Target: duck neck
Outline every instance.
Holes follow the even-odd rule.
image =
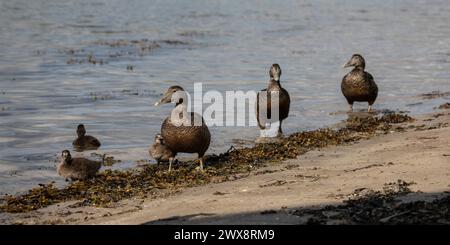
[[[181,97],[178,102],[177,102],[175,107],[177,107],[181,104],[183,104],[183,100]]]
[[[187,113],[187,106],[185,104],[181,103],[177,104],[175,108],[172,111],[172,115],[180,115],[180,116],[188,114]]]
[[[180,126],[185,124],[188,119],[187,116],[187,107],[185,104],[181,103],[180,103],[172,110],[170,118],[171,123],[176,126]],[[187,123],[186,125],[188,125]]]
[[[359,66],[355,66],[353,70],[351,71],[360,72],[364,72],[365,67],[361,65]]]
[[[68,157],[64,159],[63,162],[64,165],[70,165],[72,161],[72,158],[70,157]]]
[[[279,80],[277,81],[273,79],[270,79],[268,86],[268,91],[273,90],[277,90],[281,89],[281,85]]]

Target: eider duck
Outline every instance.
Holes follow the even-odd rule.
[[[175,155],[165,143],[164,140],[160,133],[155,136],[155,143],[150,147],[149,152],[150,156],[154,158],[157,162],[158,166],[160,162],[167,162],[171,161],[171,159],[175,157]]]
[[[354,67],[353,70],[344,76],[341,84],[341,88],[342,92],[350,106],[350,111],[354,110],[353,109],[353,104],[355,101],[362,102],[368,102],[368,112],[371,112],[371,107],[375,101],[377,97],[378,93],[378,88],[371,74],[364,71],[365,67],[365,61],[363,57],[359,54],[354,54],[348,62],[344,66],[344,68],[352,66]]]
[[[171,86],[159,101],[155,103],[155,107],[161,104],[175,102],[176,106],[172,111],[170,116],[165,119],[161,127],[161,134],[166,144],[175,155],[178,153],[197,153],[198,155],[200,166],[199,165],[200,170],[203,170],[204,160],[203,158],[205,153],[209,147],[211,138],[210,132],[201,115],[193,112],[187,113],[187,98],[186,93],[182,87],[178,86]],[[174,158],[169,160],[169,172],[171,168]]]
[[[282,88],[280,83],[281,69],[278,64],[273,64],[269,71],[270,79],[267,88],[260,91],[257,95],[257,109],[256,107],[257,119],[258,125],[261,130],[261,135],[263,135],[263,130],[266,130],[266,123],[275,123],[279,122],[278,129],[278,136],[281,136],[282,132],[282,121],[286,119],[289,115],[290,101],[290,97],[288,91]],[[271,96],[276,96],[274,95],[279,95],[278,106],[275,105],[273,107],[270,102],[271,100]],[[272,118],[272,110],[276,109],[278,108],[278,118]],[[260,98],[260,94],[264,94],[265,95]],[[266,115],[263,114],[264,110],[266,110]]]
[[[74,140],[72,144],[77,151],[89,150],[93,150],[98,149],[101,145],[99,141],[99,140],[94,137],[89,135],[84,135],[86,134],[86,130],[83,124],[79,124],[77,128],[77,132],[78,138]]]
[[[57,173],[61,176],[68,180],[85,180],[94,177],[97,173],[101,167],[101,162],[93,161],[83,158],[72,158],[69,150],[63,150],[61,155],[62,159],[60,163],[58,164],[57,169]]]

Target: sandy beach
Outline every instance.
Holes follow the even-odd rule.
[[[421,200],[430,201],[448,196],[450,187],[450,111],[436,109],[435,113],[416,117],[414,122],[399,124],[405,130],[398,132],[394,130],[352,143],[336,146],[331,146],[307,152],[294,159],[272,163],[240,176],[234,180],[181,189],[172,194],[156,198],[133,198],[118,202],[115,207],[103,208],[89,206],[73,207],[74,201],[60,203],[26,213],[0,213],[1,223],[6,224],[305,224],[311,219],[311,215],[298,215],[298,210],[316,210],[328,205],[342,205],[345,200],[360,195],[365,192],[382,190],[388,183],[404,182],[409,184],[410,192],[395,198],[401,203],[406,203]]]

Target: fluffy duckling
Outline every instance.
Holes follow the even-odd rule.
[[[150,147],[149,152],[150,156],[154,158],[157,162],[158,166],[160,162],[170,162],[175,156],[175,155],[165,143],[164,140],[160,133],[155,136],[155,143]]]
[[[97,173],[101,167],[101,162],[93,161],[83,158],[72,158],[69,150],[63,150],[61,157],[62,157],[61,161],[57,167],[57,173],[61,176],[68,180],[85,180],[94,177]]]
[[[371,108],[377,97],[378,93],[378,88],[374,80],[373,76],[369,73],[365,71],[365,61],[363,57],[359,54],[354,54],[348,62],[344,66],[344,68],[354,66],[353,70],[343,77],[341,85],[341,89],[343,94],[347,100],[350,107],[350,111],[354,110],[353,109],[353,104],[355,101],[362,102],[368,102],[368,112],[370,112]]]
[[[261,130],[266,130],[266,123],[279,123],[278,128],[278,136],[282,135],[282,121],[286,119],[289,115],[290,103],[290,98],[289,94],[286,89],[282,88],[280,83],[281,71],[281,67],[277,64],[273,64],[270,69],[269,72],[270,79],[267,88],[260,91],[257,95],[257,107],[256,109],[258,125]],[[276,95],[279,96],[278,101],[278,106],[274,105],[272,107],[271,97]],[[278,118],[272,118],[272,113],[276,110],[278,110]],[[267,93],[266,96],[260,98],[260,93]],[[263,114],[264,110],[266,110],[266,115]]]
[[[200,164],[199,168],[203,171],[204,160],[203,158],[205,153],[209,147],[211,138],[210,132],[201,115],[193,112],[187,113],[187,98],[186,93],[182,87],[178,86],[171,86],[159,101],[155,103],[155,107],[161,104],[175,102],[176,106],[172,111],[170,116],[165,119],[161,127],[161,134],[166,144],[172,151],[174,155],[180,152],[185,153],[197,153]],[[169,172],[171,168],[174,158],[169,160]]]
[[[99,140],[92,136],[88,135],[86,135],[86,130],[83,124],[79,124],[77,128],[77,132],[78,138],[73,141],[73,145],[75,149],[80,151],[87,150],[93,150],[98,149],[101,145],[99,141]]]

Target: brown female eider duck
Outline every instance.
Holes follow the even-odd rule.
[[[193,112],[187,113],[187,98],[186,93],[182,87],[178,86],[171,86],[160,100],[154,104],[157,106],[160,104],[175,102],[176,104],[175,108],[171,111],[171,116],[167,117],[162,124],[161,129],[161,134],[164,139],[165,143],[174,154],[180,153],[197,153],[200,164],[199,168],[203,171],[204,160],[203,158],[205,153],[209,147],[211,138],[210,132],[201,115]],[[172,158],[169,162],[169,171],[171,171],[171,167],[174,159]]]
[[[154,158],[157,162],[158,166],[160,162],[170,162],[175,156],[175,155],[165,143],[164,140],[160,133],[155,136],[155,143],[150,147],[149,152],[150,156]]]
[[[72,158],[70,153],[67,149],[62,152],[62,158],[61,162],[57,165],[57,173],[61,176],[68,180],[85,180],[94,177],[97,173],[101,167],[101,162],[92,161],[84,158]]]
[[[282,121],[286,119],[289,115],[290,101],[290,97],[288,91],[282,88],[280,83],[281,69],[278,64],[273,64],[269,71],[270,79],[267,88],[260,91],[257,95],[257,107],[256,109],[258,125],[261,130],[266,130],[266,123],[270,123],[279,122],[278,129],[278,136],[282,135]],[[272,106],[270,102],[271,100],[271,96],[279,96],[278,102],[278,106]],[[278,109],[278,118],[272,118],[272,110],[275,110]],[[260,99],[260,93],[268,93],[263,96]],[[266,110],[266,115],[263,114],[264,110]],[[276,100],[273,101],[276,102]]]
[[[364,71],[365,67],[365,61],[363,57],[359,54],[354,54],[350,60],[344,65],[344,68],[352,66],[354,67],[353,70],[344,76],[341,84],[341,88],[342,92],[350,106],[350,111],[354,110],[353,109],[353,104],[355,101],[362,102],[368,102],[368,112],[371,112],[371,107],[375,101],[377,97],[378,93],[378,88],[371,74]]]
[[[80,151],[85,150],[93,150],[98,149],[101,145],[99,141],[99,140],[94,137],[89,135],[84,135],[86,134],[86,130],[83,124],[79,124],[77,128],[77,132],[78,138],[73,141],[73,145],[75,149],[76,150]]]

